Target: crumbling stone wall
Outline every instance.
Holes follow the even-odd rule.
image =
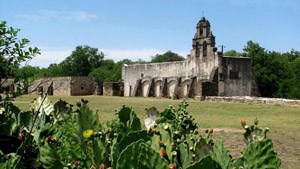
[[[207,96],[205,99],[205,101],[222,102],[242,103],[248,103],[253,104],[251,103],[258,104],[262,104],[279,105],[298,106],[300,106],[300,100],[285,99],[277,98],[267,98],[259,97],[241,96],[224,97],[218,96]],[[200,96],[195,98],[197,100],[203,100]]]
[[[103,85],[103,95],[106,96],[122,96],[122,84],[118,82],[104,82]]]
[[[47,92],[50,95],[63,96],[84,95],[91,95],[95,93],[97,93],[97,84],[94,79],[95,78],[87,77],[53,77],[49,78],[45,78],[37,80],[36,79],[28,89],[28,94],[38,94],[42,92],[45,93]]]
[[[44,78],[36,80],[32,83],[32,84],[28,89],[28,94],[33,94],[47,93],[47,91],[49,95],[68,96],[72,95],[71,94],[71,87],[70,85],[71,77],[50,77],[48,78]]]
[[[1,79],[1,84],[0,93],[4,93],[7,92],[12,94],[16,92],[17,85],[22,85],[19,83],[15,84],[14,82],[14,78],[8,78],[4,79]]]
[[[88,77],[71,77],[71,83],[70,81],[71,90],[71,94],[72,96],[79,95],[94,95],[92,94],[96,93],[96,87],[97,83],[96,83],[94,78]]]
[[[252,71],[251,62],[250,58],[240,57],[222,57],[219,67],[219,74],[223,76],[219,83],[219,95],[222,96],[252,96],[253,94],[253,78]]]

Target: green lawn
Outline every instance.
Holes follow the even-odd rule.
[[[200,128],[230,128],[233,132],[224,132],[214,133],[218,136],[222,136],[225,140],[232,139],[226,142],[232,151],[239,151],[243,147],[242,138],[242,134],[233,130],[236,129],[241,129],[240,120],[243,119],[250,123],[257,117],[261,126],[266,126],[270,128],[269,136],[273,139],[275,150],[279,153],[282,160],[282,168],[299,168],[300,164],[300,136],[299,132],[300,126],[300,107],[296,106],[267,105],[263,104],[231,103],[203,102],[192,100],[188,100],[189,105],[188,110],[193,117],[194,117]],[[74,104],[82,98],[89,100],[89,106],[93,109],[99,111],[100,120],[103,121],[110,120],[117,117],[115,115],[115,110],[124,105],[131,106],[141,120],[143,120],[145,116],[145,108],[156,107],[160,111],[169,106],[177,107],[181,100],[160,99],[150,98],[128,97],[117,97],[95,96],[83,96],[61,97],[50,96],[49,98],[54,102],[60,98]],[[23,110],[28,110],[30,103],[36,96],[23,96],[18,98],[13,102]],[[242,147],[239,149],[235,149],[235,147]]]

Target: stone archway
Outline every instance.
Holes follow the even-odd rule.
[[[150,90],[152,83],[152,78],[148,76],[146,77],[145,77],[141,80],[142,88],[142,96],[144,97],[148,97],[149,95]]]
[[[39,86],[37,89],[37,94],[39,94],[43,93],[43,86]]]
[[[53,95],[53,85],[50,85],[48,88],[47,93],[48,91],[48,95]]]
[[[182,93],[182,97],[185,98],[189,97],[189,93],[191,85],[190,80],[191,79],[187,79],[183,80],[181,84],[182,88],[182,92],[180,93]]]
[[[167,85],[168,92],[167,93],[169,98],[174,99],[176,96],[177,98],[178,93],[177,88],[178,84],[178,80],[175,78],[170,78],[166,81],[168,82]]]
[[[161,98],[162,97],[163,87],[163,80],[160,78],[154,78],[154,96],[158,98]]]

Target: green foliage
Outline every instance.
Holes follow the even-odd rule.
[[[1,20],[0,25],[0,72],[1,72],[0,76],[0,80],[14,75],[17,68],[19,67],[20,63],[32,58],[33,57],[38,54],[40,54],[40,50],[37,48],[27,47],[27,46],[30,41],[26,38],[18,39],[18,34],[20,30],[21,29],[16,29],[12,27],[7,27],[7,22]]]
[[[24,69],[24,73],[22,75],[18,69],[21,63],[31,59],[37,55],[40,54],[40,50],[36,47],[32,48],[27,46],[30,42],[27,38],[18,39],[18,34],[20,31],[20,29],[16,29],[12,27],[7,26],[7,21],[0,21],[0,91],[1,91],[3,83],[8,78],[12,77],[16,77],[15,82],[23,81],[24,86],[22,87],[18,85],[16,91],[20,94],[24,93],[29,85],[30,82],[27,77],[27,73]],[[3,98],[0,96],[0,105]],[[11,96],[6,96],[9,97]]]
[[[265,140],[253,142],[254,143],[250,143],[243,154],[244,168],[260,168],[264,169],[269,168],[279,168],[281,163],[280,159],[278,158],[277,153],[274,152],[273,148],[273,144],[271,140],[269,139],[265,139]]]
[[[298,51],[293,51],[285,53],[280,53],[272,51],[268,51],[263,48],[257,43],[248,40],[247,45],[244,49],[244,56],[251,58],[252,63],[252,67],[262,96],[267,97],[299,98],[297,91],[300,91],[299,75],[299,70],[295,67],[299,67],[299,61],[300,55]]]
[[[222,169],[231,169],[232,167],[232,160],[230,156],[229,152],[226,148],[223,143],[223,139],[222,138],[218,138],[216,142],[213,147],[213,156],[212,156],[215,161],[218,162]]]
[[[9,159],[4,162],[1,163],[0,161],[0,168],[3,169],[22,169],[23,167],[18,165],[21,158],[19,155],[14,155],[16,156],[13,156]]]
[[[128,128],[133,131],[141,130],[142,128],[141,129],[141,124],[139,119],[136,115],[134,111],[131,108],[124,106],[119,110],[118,110],[117,114],[120,122],[121,122]]]
[[[247,126],[245,120],[242,124],[243,128],[246,130],[244,134],[244,141],[248,144],[253,143],[251,142],[261,141],[267,138],[267,137],[266,133],[270,130],[267,127],[263,128],[257,126],[258,124],[258,120],[256,119],[254,119],[254,125]]]
[[[44,146],[40,148],[40,161],[45,169],[50,169],[63,168],[63,163],[61,161],[60,157],[55,149],[53,145],[49,144],[45,144]]]
[[[244,55],[242,53],[238,52],[235,50],[229,50],[223,53],[225,54],[222,55],[227,56],[238,57]]]
[[[152,63],[167,62],[182,61],[184,60],[184,57],[181,56],[176,53],[173,53],[172,51],[168,51],[163,54],[158,54],[153,57],[152,57],[151,61]]]
[[[186,168],[189,169],[209,169],[207,168],[216,169],[221,169],[220,165],[213,159],[212,160],[211,156],[207,156],[200,159],[200,160],[191,165]]]
[[[116,167],[117,169],[130,168],[140,168],[151,169],[155,168],[160,169],[167,169],[168,167],[168,162],[161,158],[160,154],[156,152],[147,145],[141,140],[134,142],[125,148],[120,155],[119,159],[118,159]]]
[[[60,100],[53,105],[44,95],[33,102],[31,117],[29,118],[9,102],[5,102],[6,106],[0,115],[2,119],[6,118],[6,122],[10,118],[15,120],[9,122],[9,128],[1,123],[0,128],[1,134],[5,134],[8,138],[12,139],[10,135],[19,135],[20,144],[12,143],[18,148],[7,151],[1,145],[0,164],[1,167],[16,168],[90,168],[91,166],[98,167],[102,166],[116,168],[155,168],[159,169],[164,168],[224,168],[241,167],[247,168],[256,167],[268,168],[266,167],[277,168],[280,166],[280,161],[276,153],[274,152],[272,142],[266,136],[262,137],[256,121],[253,130],[249,130],[247,134],[252,140],[238,159],[232,159],[220,138],[215,144],[211,138],[212,130],[207,130],[201,134],[198,133],[198,127],[193,118],[186,110],[188,103],[185,101],[181,102],[178,109],[171,107],[159,114],[156,108],[147,109],[147,117],[145,122],[149,122],[146,130],[142,130],[140,120],[131,108],[124,106],[117,110],[116,117],[118,119],[103,123],[99,121],[98,113],[92,110],[88,106],[88,101],[82,99],[74,108],[65,101]],[[19,113],[23,116],[18,117]]]
[[[67,57],[64,61],[59,64],[62,68],[65,76],[88,76],[90,72],[94,69],[98,68],[102,63],[104,57],[104,53],[100,52],[99,54],[97,48],[93,48],[89,46],[77,46],[70,56]]]

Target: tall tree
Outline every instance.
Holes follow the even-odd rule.
[[[16,29],[12,27],[7,26],[7,22],[1,20],[0,25],[0,88],[2,85],[2,79],[6,80],[6,78],[15,76],[17,70],[21,63],[26,61],[30,59],[38,54],[40,54],[40,50],[36,47],[32,48],[27,46],[28,45],[30,41],[26,38],[18,39],[18,34],[20,30],[21,29]]]
[[[117,73],[113,71],[114,67],[114,65],[115,65],[113,60],[104,60],[102,66],[99,67],[95,69],[91,72],[90,72],[89,76],[94,77],[95,77],[95,78],[98,82],[102,82],[115,81],[114,77],[114,73]]]
[[[151,61],[152,63],[167,62],[179,61],[183,61],[184,59],[185,58],[181,56],[176,53],[174,53],[171,51],[167,51],[166,53],[162,54],[158,54],[153,57],[152,57]]]
[[[293,72],[291,71],[289,61],[287,57],[282,56],[282,54],[277,52],[272,51],[272,52],[268,51],[263,48],[257,43],[252,42],[248,40],[247,45],[244,49],[244,55],[251,58],[253,70],[262,96],[267,97],[288,97],[288,93],[291,91],[290,81],[292,77]]]
[[[77,46],[70,56],[67,57],[64,61],[60,63],[60,66],[62,66],[63,71],[66,76],[88,76],[90,72],[94,69],[100,67],[104,58],[104,53],[101,52],[99,53],[97,48],[89,47],[91,46]]]

